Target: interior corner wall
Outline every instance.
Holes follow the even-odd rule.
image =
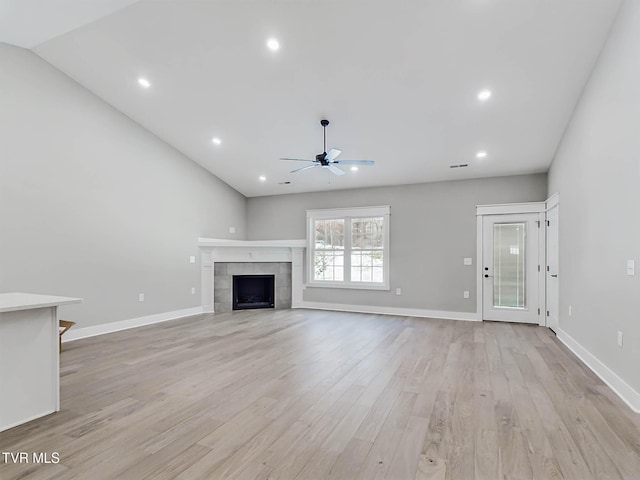
[[[249,198],[247,208],[248,238],[252,240],[301,239],[306,237],[306,209],[391,205],[390,232],[390,273],[391,291],[339,289],[306,287],[303,301],[327,304],[356,305],[392,309],[412,309],[467,313],[476,311],[476,205],[544,201],[546,197],[546,174],[529,175],[431,183]],[[473,266],[462,265],[465,257],[473,257]],[[470,299],[463,299],[463,291],[470,291]],[[402,296],[395,295],[396,288],[401,288]]]
[[[234,238],[244,239],[246,230],[246,198],[189,159],[76,83],[28,50],[0,44],[0,218],[0,292],[22,291],[85,298],[82,304],[60,308],[62,317],[77,322],[80,328],[181,310],[200,306],[200,275],[197,237],[229,238],[229,225],[237,228]],[[189,256],[196,256],[197,262],[190,265]],[[145,293],[144,303],[139,301],[138,293]]]
[[[560,285],[560,332],[568,335],[598,363],[611,371],[636,391],[636,399],[640,398],[640,265],[640,89],[640,1],[626,0],[622,5],[611,33],[573,115],[549,172],[549,193],[559,192],[560,196]],[[636,276],[627,275],[627,260],[636,260]],[[617,345],[618,331],[623,333],[623,347]]]

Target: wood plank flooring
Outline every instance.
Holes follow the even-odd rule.
[[[0,456],[0,479],[155,479],[245,479],[300,480],[304,479],[391,480],[464,479],[640,479],[640,416],[632,412],[545,328],[507,323],[481,323],[303,310],[263,310],[199,316],[64,344],[61,363],[62,411],[0,434],[0,452],[59,452],[58,464],[10,464]]]

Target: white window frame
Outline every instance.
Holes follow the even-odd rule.
[[[389,272],[390,268],[389,242],[390,234],[390,206],[381,206],[307,210],[307,286],[319,287],[373,290],[390,290]],[[351,220],[355,218],[369,218],[372,217],[383,217],[383,283],[355,282],[350,281],[351,271]],[[345,280],[341,281],[314,280],[315,239],[315,220],[343,219],[345,223],[344,256],[344,276]]]

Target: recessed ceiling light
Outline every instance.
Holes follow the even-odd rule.
[[[492,92],[490,90],[486,89],[485,89],[483,90],[482,90],[478,93],[477,98],[481,101],[485,101],[489,99],[492,96]]]
[[[272,51],[278,51],[280,47],[280,45],[277,39],[273,38],[270,38],[267,42],[267,47]]]
[[[266,180],[266,176],[262,175],[260,177],[259,175],[259,179],[261,182],[265,182]]]
[[[479,151],[476,153],[476,157],[479,159],[487,157],[487,152],[485,151]]]
[[[214,143],[216,145],[220,145],[221,143],[221,139],[217,137],[213,137],[215,138],[212,138],[212,143]]]
[[[149,80],[143,77],[141,77],[138,79],[138,83],[144,88],[149,88],[151,84],[150,84]]]
[[[357,166],[353,166],[349,169],[354,172],[359,170]]]

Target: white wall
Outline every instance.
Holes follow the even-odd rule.
[[[621,392],[640,410],[640,253],[640,1],[627,0],[623,4],[611,34],[572,118],[549,172],[549,193],[560,192],[560,338],[565,334],[576,342],[574,346],[589,361],[607,375],[617,377],[634,391]],[[638,266],[637,276],[626,276],[626,261],[634,258]],[[624,345],[620,349],[616,343],[618,330],[624,333]],[[625,390],[624,383],[615,388]],[[569,316],[569,305],[574,313]]]
[[[304,292],[304,301],[312,302],[380,307],[397,311],[404,308],[467,313],[476,312],[476,205],[481,204],[544,201],[546,197],[546,174],[529,175],[360,189],[248,198],[248,237],[252,239],[305,238],[306,209],[384,205],[391,205],[390,255],[391,259],[390,269],[391,291],[380,291],[325,288],[307,288]],[[463,266],[463,257],[473,257],[474,266]],[[464,290],[470,291],[470,299],[463,299]],[[394,295],[397,287],[402,288],[402,296]]]
[[[244,239],[246,229],[246,198],[29,51],[0,44],[0,292],[22,291],[84,297],[84,304],[63,308],[62,315],[83,327],[200,306],[200,263],[189,264],[189,255],[198,256],[197,237],[228,238],[229,226],[236,226],[235,238]],[[138,293],[145,293],[146,302],[138,302]],[[191,295],[191,287],[196,287],[196,295]]]

